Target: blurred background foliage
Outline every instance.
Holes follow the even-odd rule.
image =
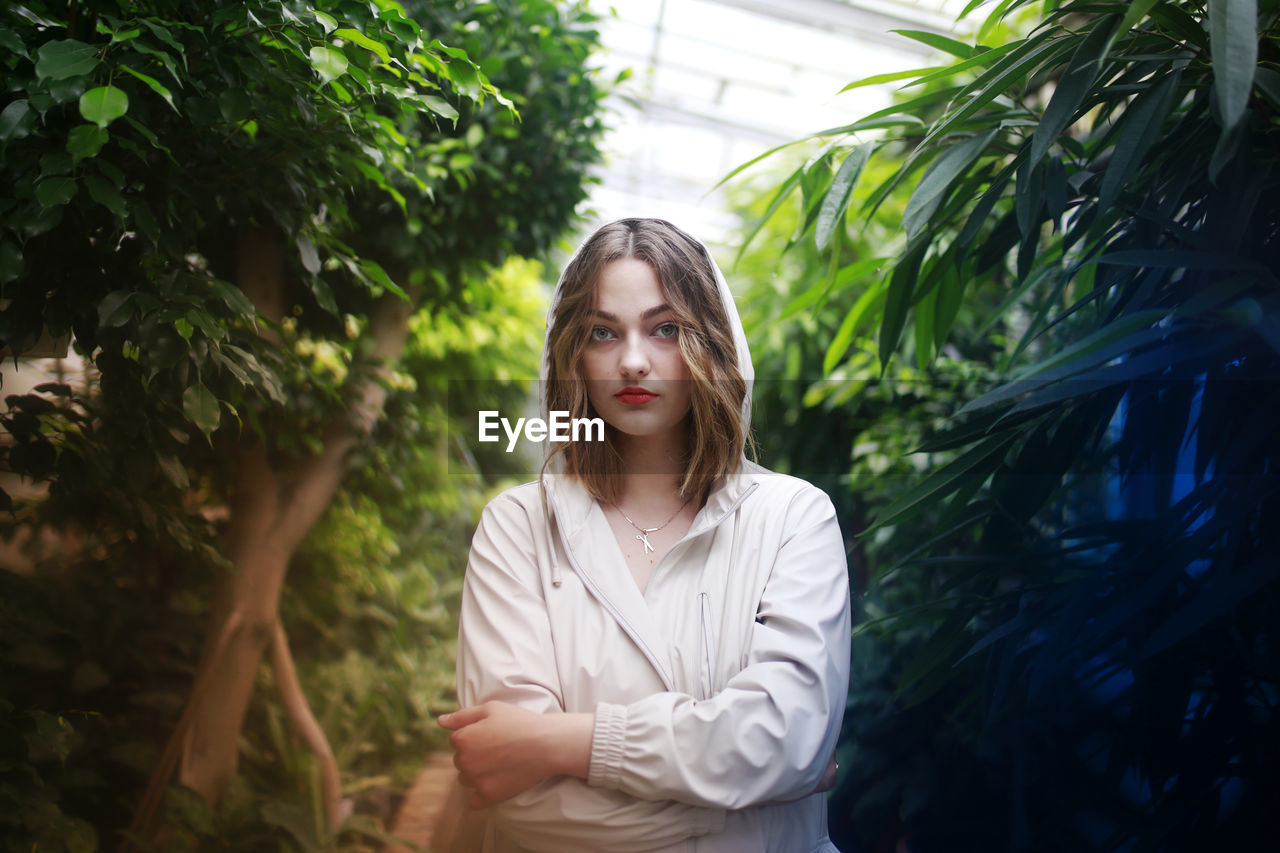
[[[584,4],[535,0],[492,2],[32,2],[0,10],[4,96],[1,116],[0,333],[6,356],[27,351],[43,332],[70,338],[84,369],[7,399],[4,442],[5,486],[7,565],[0,575],[0,850],[90,850],[128,842],[167,849],[378,849],[397,798],[430,749],[443,745],[433,716],[451,705],[455,604],[474,518],[493,491],[524,470],[502,452],[469,451],[457,441],[466,411],[521,408],[538,366],[544,254],[572,222],[597,159],[604,85],[587,68],[598,37]],[[222,703],[223,694],[199,690],[228,580],[261,572],[225,544],[257,520],[245,511],[244,477],[268,471],[278,507],[309,491],[306,475],[333,460],[336,489],[306,538],[291,549],[279,608],[300,682],[341,768],[341,803],[331,808],[322,765],[305,745],[275,691],[279,668],[251,667],[259,683],[237,742],[238,772],[199,791],[177,785],[166,757],[181,739],[183,706]]]
[[[1277,381],[1280,376],[1280,208],[1276,207],[1280,140],[1280,36],[1276,2],[1031,3],[1005,0],[981,18],[972,41],[905,32],[952,55],[945,67],[889,74],[851,84],[900,81],[905,91],[892,107],[809,139],[809,156],[743,199],[752,221],[737,273],[750,279],[760,374],[800,380],[758,402],[778,465],[839,480],[854,566],[864,584],[853,648],[854,672],[832,811],[833,836],[845,851],[1270,849],[1277,826],[1277,584]]]

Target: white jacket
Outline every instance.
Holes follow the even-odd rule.
[[[488,504],[474,538],[463,591],[457,666],[459,703],[464,707],[496,698],[544,713],[593,712],[595,717],[589,780],[556,777],[490,810],[485,850],[497,853],[602,851],[722,851],[726,853],[836,851],[827,838],[825,795],[812,793],[834,749],[848,691],[850,608],[844,545],[831,502],[816,486],[744,462],[743,473],[727,478],[698,513],[686,536],[658,561],[642,596],[600,507],[575,480],[546,476],[546,504],[536,482],[510,489]]]
[[[825,493],[802,480],[769,472],[743,458],[738,473],[722,479],[681,539],[656,564],[642,595],[599,505],[575,479],[554,475],[504,492],[486,507],[472,544],[463,590],[457,662],[458,700],[463,707],[499,699],[543,713],[588,712],[596,715],[588,781],[558,776],[489,810],[485,848],[488,853],[625,853],[629,851],[700,851],[704,853],[839,853],[827,838],[825,794],[812,794],[834,750],[847,697],[851,620],[845,549],[832,505]],[[750,388],[754,373],[739,316],[725,279],[704,245],[728,316],[740,372]],[[564,278],[547,317],[551,329]],[[743,420],[749,423],[750,393],[743,402]]]

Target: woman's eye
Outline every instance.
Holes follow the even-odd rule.
[[[654,331],[659,337],[668,338],[676,337],[678,334],[678,325],[673,322],[669,322],[659,325]]]
[[[607,341],[613,337],[612,331],[605,327],[601,326],[594,326],[590,333],[591,340],[596,341]]]

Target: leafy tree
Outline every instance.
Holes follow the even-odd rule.
[[[6,462],[13,471],[49,483],[49,498],[23,511],[26,522],[78,526],[100,544],[100,558],[127,566],[144,587],[173,589],[174,576],[210,578],[208,627],[193,688],[136,815],[135,829],[148,832],[172,775],[209,802],[216,800],[236,771],[237,747],[260,659],[269,648],[294,721],[320,755],[329,748],[297,689],[277,609],[290,561],[354,466],[365,486],[381,478],[400,487],[406,516],[421,490],[396,475],[440,476],[411,443],[433,431],[415,418],[440,417],[439,384],[396,370],[396,363],[424,365],[414,318],[458,309],[484,315],[505,303],[487,271],[510,254],[543,251],[570,220],[596,152],[600,87],[583,67],[596,36],[581,5],[532,2],[429,4],[378,2],[180,3],[28,2],[0,12],[5,94],[0,116],[4,197],[0,199],[0,337],[12,353],[23,353],[43,330],[69,332],[100,378],[90,394],[56,385],[8,402]],[[328,761],[325,795],[330,825],[337,821],[335,772]]]
[[[897,566],[880,568],[895,611],[861,629],[888,650],[919,644],[905,665],[885,667],[897,701],[933,751],[881,758],[898,793],[884,809],[882,785],[837,792],[851,813],[900,821],[913,849],[1253,849],[1274,834],[1276,683],[1276,578],[1276,400],[1280,210],[1276,188],[1280,95],[1277,7],[1273,1],[1047,3],[1029,34],[1000,41],[1001,21],[1033,4],[1006,0],[979,26],[974,44],[908,32],[956,57],[948,67],[897,74],[909,90],[904,101],[829,133],[830,155],[804,165],[781,185],[779,197],[802,190],[800,237],[826,252],[834,306],[845,289],[872,303],[839,310],[869,312],[879,326],[876,351],[882,374],[901,362],[927,372],[950,370],[958,341],[990,328],[1004,379],[971,398],[919,449],[955,457],[923,474],[878,516],[865,541],[899,540]],[[903,198],[901,246],[882,272],[856,269],[832,249],[862,217]],[[827,345],[825,367],[833,373],[859,355],[839,333]],[[873,750],[897,714],[856,733],[855,750]],[[845,829],[853,849],[876,849],[876,831],[854,820]],[[855,189],[865,162],[895,161],[889,176]],[[995,306],[973,330],[973,309],[987,301]]]

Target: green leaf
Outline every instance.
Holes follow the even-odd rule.
[[[66,149],[77,163],[82,159],[95,156],[109,139],[109,132],[103,128],[93,124],[78,125],[69,132]]]
[[[156,461],[162,472],[171,483],[180,490],[186,490],[190,484],[189,477],[186,468],[177,457],[161,454],[156,457]]]
[[[207,437],[218,427],[220,420],[220,408],[217,399],[203,384],[198,383],[188,387],[183,394],[183,412]]]
[[[99,322],[105,327],[114,327],[122,325],[133,315],[133,309],[131,303],[132,291],[126,290],[119,290],[108,293],[98,305]]]
[[[895,29],[890,31],[901,35],[963,59],[967,59],[974,54],[975,48],[958,40],[933,32],[903,29]]]
[[[843,161],[823,199],[815,227],[815,240],[819,251],[824,250],[830,240],[832,233],[845,215],[851,194],[862,171],[875,148],[875,143],[869,142],[855,148]]]
[[[907,204],[903,217],[903,225],[909,239],[914,237],[926,224],[954,180],[980,156],[994,138],[998,131],[994,129],[968,138],[949,147],[929,165]]]
[[[1258,55],[1257,0],[1208,0],[1209,10],[1211,54],[1214,78],[1213,83],[1223,123],[1223,134],[1230,132],[1242,119],[1251,92]]]
[[[909,86],[926,86],[932,83],[951,78],[961,73],[976,68],[989,66],[1008,53],[1018,48],[1022,43],[1016,41],[972,55],[971,57],[949,66],[944,67],[912,82]]]
[[[923,481],[903,494],[881,513],[863,535],[911,513],[927,501],[935,502],[963,485],[967,480],[972,478],[985,479],[997,465],[1004,452],[1018,436],[1015,431],[1007,434],[991,436],[944,466],[935,470]]]
[[[979,28],[975,39],[980,42],[984,41],[987,37],[1003,19],[1014,5],[1021,2],[1023,0],[1000,0],[1000,2]]]
[[[41,79],[60,79],[87,74],[98,65],[97,49],[92,46],[73,39],[48,42],[38,50],[38,57],[35,67],[37,76]]]
[[[354,43],[374,53],[385,63],[391,64],[391,57],[385,45],[367,36],[358,30],[350,28],[342,28],[334,31],[333,36],[337,38],[341,38]]]
[[[932,325],[935,348],[941,349],[957,316],[964,292],[966,281],[953,264],[947,264],[936,292],[934,307],[934,316]]]
[[[174,111],[180,113],[174,101],[171,91],[154,78],[141,72],[135,70],[127,65],[122,64],[117,66],[122,70],[132,75],[140,80],[165,100]]]
[[[136,39],[141,33],[141,29],[136,28],[125,30],[118,30],[111,33],[111,37],[110,44],[113,45],[130,41]],[[101,25],[98,32],[103,32]]]
[[[253,380],[245,370],[233,360],[223,353],[220,348],[215,348],[210,350],[212,358],[224,367],[244,386],[253,386]]]
[[[1204,51],[1208,51],[1209,47],[1208,37],[1203,27],[1203,22],[1172,3],[1160,2],[1150,10],[1151,17],[1167,30],[1171,31],[1176,37]]]
[[[1056,157],[1050,157],[1044,164],[1044,180],[1045,204],[1049,215],[1056,226],[1065,212],[1068,199],[1068,193],[1066,169],[1062,161]]]
[[[0,245],[0,284],[15,280],[22,275],[25,269],[25,263],[20,247],[4,240]]]
[[[172,160],[176,163],[178,161],[173,156],[169,148],[161,142],[159,137],[149,128],[145,125],[135,120],[131,116],[125,118],[125,121],[150,143],[155,148],[163,152]]]
[[[25,43],[22,37],[12,30],[4,27],[0,27],[0,48],[4,48],[13,54],[25,58],[29,58]]]
[[[887,291],[887,285],[885,279],[874,283],[866,289],[847,314],[828,347],[824,357],[823,369],[824,375],[829,375],[844,356],[860,328],[883,304]]]
[[[299,234],[295,241],[301,263],[306,270],[314,275],[321,271],[321,263],[314,243],[304,234]]]
[[[857,80],[846,85],[838,92],[842,93],[862,87],[881,84],[946,70],[942,65],[884,73]]]
[[[1067,69],[1061,77],[1033,135],[1029,163],[1033,167],[1039,163],[1053,143],[1069,125],[1097,76],[1101,59],[1105,56],[1100,45],[1109,38],[1109,30],[1103,18],[1094,28],[1077,49]]]
[[[310,10],[312,15],[316,18],[324,30],[326,34],[330,33],[337,28],[338,24],[337,20],[329,14],[316,10]]]
[[[1168,315],[1164,310],[1148,310],[1129,315],[1106,325],[1035,364],[1028,367],[1003,385],[968,402],[958,411],[961,415],[1003,402],[1008,399],[1122,355],[1131,354],[1150,344],[1158,342],[1170,334],[1170,330],[1155,325]]]
[[[198,328],[211,340],[219,341],[225,338],[227,334],[227,328],[206,311],[196,308],[192,308],[187,311],[185,319],[194,328]]]
[[[149,19],[144,18],[140,21],[144,25],[158,38],[175,51],[182,58],[185,69],[187,67],[187,63],[184,46],[174,38],[170,31],[165,27],[160,25]]]
[[[1034,381],[1010,383],[1003,388],[1005,399],[1031,391],[1005,414],[1010,417],[1044,407],[1053,407],[1065,401],[1097,393],[1113,385],[1158,377],[1167,370],[1198,361],[1209,355],[1240,344],[1231,334],[1210,334],[1192,338],[1188,336],[1169,342],[1162,340],[1170,335],[1166,330],[1157,329],[1134,335],[1134,342],[1144,350],[1136,355],[1121,346],[1113,346],[1109,352],[1093,353],[1087,358],[1058,368],[1052,377],[1044,375]],[[1154,342],[1156,346],[1146,350],[1146,345]]]
[[[348,60],[342,52],[333,48],[325,46],[312,47],[309,54],[313,68],[324,83],[334,79],[345,73],[348,67]]]
[[[974,206],[964,226],[957,237],[955,245],[962,250],[966,251],[990,215],[996,204],[1003,196],[1004,191],[1008,184],[1013,164],[1011,163],[1002,173],[992,180],[988,188]]]
[[[1276,562],[1265,559],[1259,559],[1229,575],[1212,577],[1192,595],[1185,596],[1187,602],[1156,627],[1148,637],[1137,658],[1143,660],[1168,648],[1231,610],[1242,601],[1277,579]]]
[[[88,176],[83,180],[91,198],[108,209],[116,216],[124,220],[128,215],[128,209],[124,198],[116,188],[107,181],[96,176]]]
[[[67,204],[74,196],[76,192],[76,183],[74,179],[67,177],[50,177],[37,184],[35,190],[36,200],[44,207],[53,207]]]
[[[790,194],[799,186],[803,173],[804,167],[802,166],[792,172],[790,176],[780,185],[764,214],[744,239],[735,258],[735,264],[740,261],[743,254],[754,238],[771,218]]]
[[[1113,206],[1122,189],[1131,182],[1139,169],[1147,152],[1161,134],[1165,119],[1173,105],[1180,74],[1175,70],[1150,89],[1137,97],[1120,120],[1122,124],[1110,162],[1104,175],[1097,203],[1098,209],[1107,210]]]
[[[816,282],[789,302],[777,319],[784,320],[821,302],[832,288],[842,290],[876,270],[890,260],[885,257],[872,257],[841,268],[836,276],[827,276]]]
[[[801,207],[804,215],[797,225],[791,240],[783,251],[788,251],[815,222],[832,180],[831,161],[836,140],[832,140],[809,160],[805,164],[801,181]]]
[[[193,334],[194,329],[190,321],[184,317],[179,317],[174,323],[174,328],[184,340],[190,340]]]
[[[30,126],[33,120],[28,101],[24,99],[19,99],[8,104],[0,114],[0,143],[6,142],[12,139],[21,139],[28,135]]]
[[[221,279],[210,279],[209,284],[215,294],[231,311],[239,316],[249,320],[256,320],[256,309],[252,302],[239,287]]]
[[[917,304],[914,316],[915,321],[914,338],[916,353],[916,364],[919,369],[924,370],[932,361],[934,332],[933,325],[936,309],[936,296],[937,292],[936,288],[931,290]]]
[[[245,120],[251,113],[252,103],[248,94],[243,89],[228,89],[218,95],[217,101],[221,115],[229,122],[236,123]]]
[[[1106,59],[1117,39],[1126,34],[1145,17],[1157,0],[1132,0],[1125,15],[1114,28],[1109,27],[1111,16],[1101,19],[1098,28],[1110,31],[1108,36],[1097,58],[1097,62],[1100,68],[1102,62]]]
[[[371,259],[361,259],[359,263],[359,267],[372,283],[402,298],[408,298],[406,293],[390,278],[381,265]]]
[[[138,40],[131,44],[132,48],[140,53],[154,58],[163,65],[173,78],[177,85],[182,86],[184,81],[170,53],[158,49],[151,46],[144,41]],[[185,66],[185,55],[183,58]]]
[[[1088,260],[1082,266],[1093,264],[1109,264],[1129,267],[1239,271],[1250,271],[1267,275],[1270,271],[1267,266],[1251,258],[1219,253],[1187,250],[1122,250],[1099,255]]]
[[[128,98],[125,92],[113,86],[104,86],[91,89],[82,95],[79,102],[80,113],[85,119],[104,128],[117,118],[124,116],[128,109]]]
[[[1024,160],[1019,168],[1015,186],[1015,214],[1021,234],[1034,240],[1038,234],[1040,221],[1039,215],[1044,203],[1044,171],[1040,169],[1033,169],[1029,160]],[[1024,277],[1020,268],[1019,277]]]
[[[965,89],[971,94],[961,105],[932,127],[921,145],[925,146],[937,139],[943,138],[997,97],[1007,94],[1009,90],[1042,64],[1052,62],[1061,51],[1069,47],[1070,38],[1060,38],[1043,43],[1030,39],[1005,56]]]
[[[896,266],[891,278],[880,328],[879,345],[879,356],[882,373],[886,369],[900,337],[905,322],[907,310],[911,304],[921,264],[929,244],[923,242],[909,249]]]
[[[444,99],[437,96],[426,94],[416,96],[416,100],[435,113],[451,121],[456,121],[459,117],[458,111]]]

